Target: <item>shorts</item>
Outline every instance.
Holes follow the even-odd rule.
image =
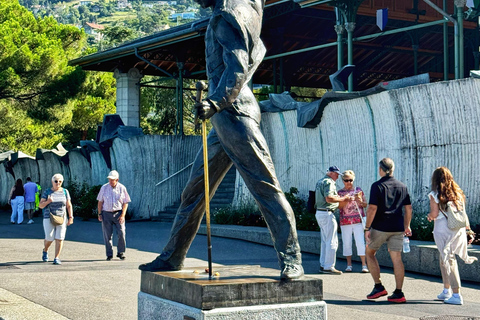
[[[58,226],[54,226],[51,222],[49,218],[45,219],[44,217],[43,221],[43,225],[45,234],[45,240],[47,241],[60,240],[64,240],[66,232],[68,219],[64,219],[64,223],[63,224]]]
[[[35,210],[36,206],[35,207],[35,202],[25,202],[25,206],[24,209],[27,210]]]
[[[385,232],[374,229],[371,229],[370,236],[370,243],[368,244],[368,248],[373,250],[378,251],[383,244],[383,243],[387,242],[388,250],[390,251],[399,252],[403,251],[403,241],[404,231],[396,232]]]

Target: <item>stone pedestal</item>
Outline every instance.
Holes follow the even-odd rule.
[[[181,271],[169,272],[142,272],[141,281],[141,291],[138,296],[138,319],[199,320],[207,319],[211,320],[246,319],[326,319],[326,305],[323,299],[323,284],[321,279],[305,277],[300,280],[286,282],[279,280],[279,271],[255,266],[224,266],[213,269],[220,274],[210,279],[207,272],[201,268],[187,268]]]

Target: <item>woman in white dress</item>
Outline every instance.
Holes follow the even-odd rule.
[[[457,255],[469,265],[478,259],[477,258],[468,256],[467,247],[474,239],[474,233],[470,229],[469,223],[467,218],[467,227],[456,230],[449,229],[447,225],[447,219],[445,215],[447,204],[453,206],[459,210],[465,210],[465,195],[453,178],[453,176],[448,168],[444,167],[438,167],[433,173],[431,182],[432,192],[429,193],[430,205],[430,212],[427,217],[429,221],[434,220],[434,239],[440,254],[440,267],[444,286],[444,290],[436,297],[448,304],[463,305],[463,299],[460,293],[460,289],[461,285],[457,262],[455,255]],[[469,237],[467,244],[467,234]]]

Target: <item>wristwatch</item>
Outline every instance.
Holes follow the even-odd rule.
[[[371,225],[370,227],[366,227],[364,228],[364,232],[370,231],[371,229]]]

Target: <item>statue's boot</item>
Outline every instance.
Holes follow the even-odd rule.
[[[182,269],[183,265],[176,266],[172,265],[168,262],[161,259],[161,255],[159,255],[156,259],[151,262],[143,264],[142,263],[139,267],[140,270],[145,271],[155,272],[158,271],[177,271]]]

